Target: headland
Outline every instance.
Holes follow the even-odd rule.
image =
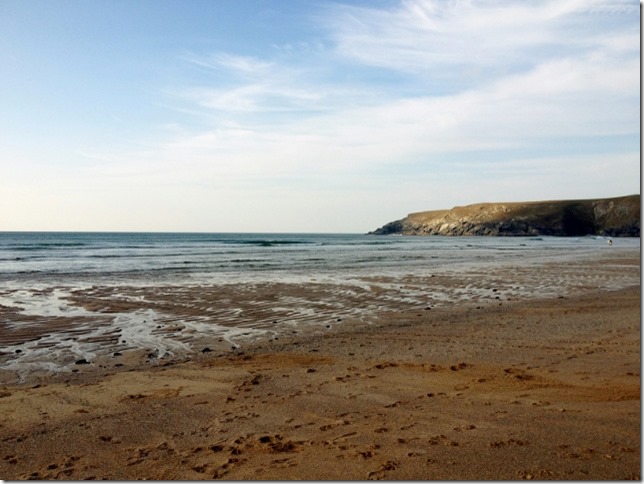
[[[457,207],[447,210],[436,210],[413,213],[402,219],[388,223],[370,233],[376,235],[400,234],[405,235],[438,235],[453,236],[474,235],[497,236],[578,236],[591,235],[640,237],[640,194],[621,197],[599,199],[552,201],[500,203],[481,203]]]

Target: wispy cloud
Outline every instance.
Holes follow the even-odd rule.
[[[624,1],[557,0],[537,2],[461,1],[451,2],[420,0],[403,2],[391,10],[336,5],[323,17],[333,41],[332,52],[317,52],[319,64],[310,60],[304,67],[297,64],[298,58],[260,59],[219,52],[202,58],[192,55],[190,62],[208,67],[219,74],[215,86],[203,85],[184,88],[180,94],[194,104],[229,117],[230,113],[298,112],[298,116],[289,120],[291,129],[300,132],[306,126],[339,136],[349,124],[364,134],[371,126],[375,137],[396,128],[408,133],[416,132],[442,139],[447,134],[457,138],[478,125],[490,138],[495,136],[485,125],[501,127],[499,134],[502,139],[510,132],[519,133],[521,126],[527,136],[578,134],[591,125],[587,135],[633,130],[630,104],[637,95],[639,60],[639,32],[636,24],[611,23],[611,17],[638,14],[636,6]],[[346,59],[363,66],[372,66],[408,73],[404,82],[415,85],[410,96],[394,84],[378,87],[368,79],[341,75],[342,63]],[[444,80],[440,87],[430,80],[436,78]],[[607,113],[605,108],[611,103],[615,107]],[[554,116],[554,124],[543,119]]]
[[[402,2],[399,7],[388,10],[365,7],[346,6],[328,16],[339,54],[365,64],[441,77],[447,68],[449,77],[463,76],[464,72],[455,68],[466,66],[483,69],[492,76],[509,69],[521,69],[547,58],[576,53],[593,47],[607,39],[598,36],[596,26],[610,24],[610,15],[639,15],[638,6],[626,1],[555,0],[528,2],[486,1],[454,1],[419,0]],[[618,35],[624,25],[614,26],[612,34]]]
[[[226,89],[202,87],[191,88],[183,91],[182,95],[203,107],[219,111],[266,113],[285,112],[319,109],[318,103],[320,96],[314,92],[303,88],[285,86],[272,83],[250,83],[243,85]]]
[[[214,85],[206,84],[181,89],[176,94],[198,106],[218,112],[247,113],[284,113],[288,112],[318,110],[324,106],[320,103],[322,94],[315,84],[303,79],[308,75],[302,68],[292,65],[245,56],[240,56],[227,53],[217,53],[206,57],[193,54],[184,57],[186,61],[207,69],[212,75]]]
[[[220,52],[185,55],[182,60],[205,71],[198,82],[176,87],[173,94],[183,110],[207,115],[200,128],[176,126],[146,152],[113,154],[90,153],[92,157],[119,161],[95,167],[93,176],[114,179],[120,176],[148,187],[161,186],[197,187],[211,200],[271,198],[270,210],[294,213],[289,204],[324,193],[338,203],[365,204],[356,213],[381,202],[382,190],[395,184],[399,194],[388,209],[407,211],[484,200],[598,195],[602,186],[625,189],[624,172],[636,176],[638,151],[603,157],[584,151],[583,138],[637,135],[639,124],[639,33],[636,22],[624,22],[625,17],[640,14],[629,2],[597,2],[561,0],[534,2],[404,1],[392,9],[333,5],[322,17],[330,37],[326,48],[289,47],[287,56],[278,48],[274,57],[262,58]],[[579,151],[571,156],[540,148],[562,142],[580,145]],[[389,80],[381,85],[369,78],[385,71],[399,74],[406,89]],[[380,223],[384,213],[372,212],[365,229]],[[612,163],[620,169],[607,175],[601,172]],[[352,217],[346,213],[341,226],[348,229]],[[358,187],[363,198],[355,199]],[[490,165],[490,155],[499,159]]]
[[[247,77],[254,78],[272,73],[273,63],[247,56],[234,55],[229,53],[218,53],[206,56],[201,56],[191,53],[183,56],[184,60],[203,68],[215,70],[224,69]]]

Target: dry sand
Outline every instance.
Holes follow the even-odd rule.
[[[562,298],[512,301],[481,306],[465,305],[394,311],[378,315],[370,323],[340,324],[331,331],[300,334],[250,344],[237,351],[204,353],[189,361],[112,367],[84,366],[80,372],[50,379],[0,387],[0,477],[4,479],[222,479],[411,480],[434,479],[640,479],[641,433],[640,398],[640,287],[613,291],[607,290]]]

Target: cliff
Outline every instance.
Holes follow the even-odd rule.
[[[615,237],[622,236],[640,236],[640,194],[622,197],[601,199],[500,203],[483,203],[455,207],[449,210],[440,210],[412,213],[403,219],[391,222],[370,233],[376,235],[402,234],[407,235],[441,235],[452,236],[475,235],[504,236],[534,236],[538,235],[565,236],[600,235]]]

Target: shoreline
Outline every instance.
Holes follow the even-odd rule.
[[[143,365],[121,371],[107,370],[67,375],[68,380],[0,386],[0,475],[6,479],[247,479],[459,479],[640,479],[640,286],[613,291],[591,291],[578,295],[477,305],[453,305],[423,310],[416,308],[388,312],[366,324],[346,322],[327,332],[286,335],[273,342],[258,341],[228,354],[203,353],[189,361],[153,366]]]
[[[106,284],[99,279],[92,285],[74,285],[72,280],[65,285],[35,283],[0,289],[0,384],[43,381],[64,381],[78,373],[104,373],[173,363],[199,357],[203,353],[231,355],[261,341],[276,348],[283,338],[321,336],[354,325],[372,325],[387,315],[411,311],[450,310],[462,307],[485,307],[547,297],[569,297],[597,290],[612,290],[640,283],[639,253],[628,250],[606,253],[595,259],[586,258],[541,264],[530,263],[467,268],[456,266],[430,272],[364,275],[338,275],[330,279],[314,273],[300,283],[289,281],[248,281],[234,284],[190,283],[159,285]]]

